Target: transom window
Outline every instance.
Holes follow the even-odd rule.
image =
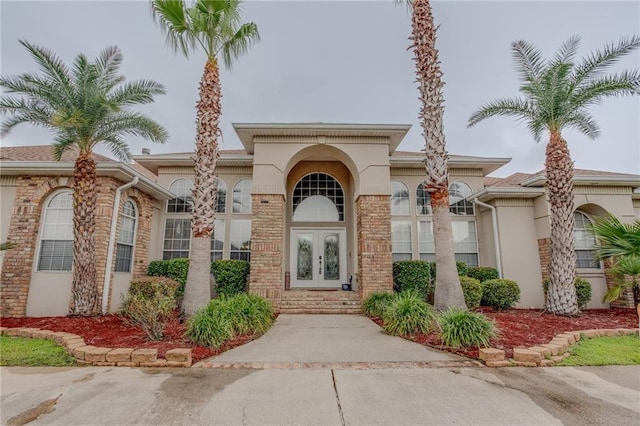
[[[39,258],[38,263],[38,271],[71,271],[73,262],[73,247],[74,243],[73,228],[73,203],[71,191],[65,190],[54,195],[45,206]]]
[[[409,191],[407,186],[403,183],[398,181],[391,181],[391,189],[392,193],[391,198],[391,207],[390,205],[392,215],[409,215],[410,213]]]
[[[234,185],[233,196],[233,213],[239,213],[246,214],[251,213],[252,208],[252,204],[251,189],[252,183],[251,179],[242,179]]]
[[[600,263],[596,260],[594,247],[596,244],[596,238],[589,232],[588,228],[592,223],[590,219],[583,212],[576,211],[574,214],[575,227],[574,228],[574,240],[576,259],[576,268],[600,268]]]
[[[474,205],[468,198],[472,193],[470,186],[463,182],[452,182],[449,187],[450,213],[457,215],[474,215]]]
[[[115,272],[131,272],[131,267],[133,258],[133,254],[137,214],[136,206],[132,200],[128,200],[124,203],[120,218],[120,230],[117,245],[115,265]]]
[[[193,205],[192,192],[192,182],[187,179],[179,179],[170,184],[169,190],[176,195],[176,198],[169,200],[167,207],[167,213],[191,213]]]
[[[334,204],[338,214],[337,221],[344,222],[344,194],[341,185],[332,177],[324,173],[311,173],[299,180],[294,189],[292,199],[294,220],[296,217],[296,211],[303,203],[307,199],[311,197],[320,197],[314,199],[326,198]],[[317,205],[320,205],[320,200]]]
[[[417,188],[416,192],[417,214],[420,215],[431,215],[432,211],[430,203],[430,194],[425,190],[426,186],[424,183],[420,183]]]

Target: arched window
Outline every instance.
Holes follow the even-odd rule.
[[[217,202],[216,213],[225,213],[226,205],[226,201],[227,187],[224,181],[218,177],[216,180],[217,184]]]
[[[40,253],[38,263],[38,271],[71,271],[73,262],[73,247],[74,243],[73,228],[73,208],[72,191],[68,190],[64,190],[53,195],[45,205],[40,247]]]
[[[187,179],[179,179],[170,184],[169,190],[176,195],[176,198],[169,200],[167,207],[167,213],[191,213],[193,204],[192,195],[192,182]]]
[[[118,238],[115,265],[115,272],[125,272],[130,273],[133,259],[133,254],[135,239],[135,235],[137,216],[137,210],[135,204],[132,200],[126,200],[120,215],[120,229]]]
[[[331,176],[324,173],[311,173],[300,179],[294,188],[292,197],[293,217],[293,221],[344,221],[344,195],[343,190],[339,182]]]
[[[420,183],[417,188],[416,192],[417,212],[418,215],[431,215],[432,213],[430,202],[430,195],[425,189],[424,183]]]
[[[243,179],[238,181],[234,187],[233,194],[233,203],[232,212],[246,214],[251,213],[252,208],[252,204],[251,189],[252,183],[251,179]]]
[[[583,212],[576,211],[574,214],[575,227],[574,228],[574,240],[576,259],[576,268],[600,268],[600,263],[596,260],[594,247],[596,244],[596,239],[588,230],[588,226],[592,224],[591,220]]]
[[[452,182],[449,187],[450,213],[457,215],[474,215],[474,206],[471,200],[467,198],[471,196],[472,192],[471,188],[465,182]]]
[[[390,205],[392,215],[410,215],[410,204],[409,199],[410,199],[408,187],[404,183],[397,181],[391,181],[391,189],[392,193],[391,198],[391,207]]]

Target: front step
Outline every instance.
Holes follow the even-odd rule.
[[[354,292],[341,290],[333,291],[286,290],[282,294],[280,309],[280,314],[361,314],[361,302],[358,294]]]

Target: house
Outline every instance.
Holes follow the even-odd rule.
[[[222,151],[217,164],[218,184],[217,214],[210,259],[243,259],[251,261],[249,291],[269,298],[277,308],[296,289],[335,289],[351,281],[357,298],[392,288],[392,261],[408,259],[434,260],[434,245],[429,198],[422,185],[425,175],[424,154],[396,150],[411,126],[405,125],[326,124],[322,123],[292,124],[237,124],[233,125],[245,149]],[[61,162],[51,162],[50,147],[8,147],[0,149],[1,239],[18,243],[18,248],[2,253],[2,316],[64,315],[67,309],[70,295],[70,223],[69,188],[73,163],[69,156]],[[105,309],[115,311],[132,275],[143,274],[150,260],[188,257],[190,238],[190,192],[193,182],[193,153],[149,154],[134,156],[135,164],[125,164],[97,155],[100,191],[96,242],[99,270],[99,287],[108,289],[103,300]],[[541,280],[546,276],[549,257],[549,210],[544,193],[545,173],[517,173],[504,179],[488,176],[509,162],[509,158],[449,156],[451,213],[456,258],[470,265],[495,266],[503,277],[515,280],[523,291],[519,307],[543,307]],[[595,242],[585,228],[596,217],[611,213],[628,222],[640,217],[640,175],[576,170],[575,183],[576,228],[575,233],[578,274],[592,282],[593,296],[588,308],[607,307],[600,301],[612,279],[605,264],[593,261],[592,249]]]

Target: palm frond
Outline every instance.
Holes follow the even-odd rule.
[[[612,257],[618,257],[631,255],[640,256],[640,219],[630,223],[622,223],[616,216],[608,216],[608,217],[596,219],[588,229],[597,238],[596,254],[600,260]]]
[[[240,27],[240,29],[227,41],[222,46],[222,54],[223,62],[227,68],[231,68],[233,61],[247,52],[250,46],[260,40],[260,37],[256,23],[246,23]]]
[[[640,95],[640,71],[636,70],[624,71],[618,74],[607,76],[592,80],[575,90],[570,99],[572,108],[581,108],[600,103],[604,98],[631,95]]]
[[[48,49],[32,44],[21,38],[18,42],[25,47],[35,61],[40,65],[40,69],[46,77],[54,82],[68,94],[71,92],[70,87],[71,87],[69,71],[68,69],[61,59]]]
[[[4,137],[16,126],[23,123],[29,123],[35,126],[50,129],[55,127],[51,124],[50,115],[48,112],[38,109],[34,109],[32,110],[27,110],[16,113],[3,121],[0,127],[0,136]]]
[[[117,46],[111,46],[104,49],[99,55],[94,63],[96,67],[96,71],[102,80],[106,82],[110,82],[117,78],[117,73],[123,60],[123,56],[120,50]]]
[[[530,103],[525,100],[517,98],[505,98],[501,99],[498,99],[484,105],[469,118],[468,123],[468,127],[472,127],[481,121],[490,117],[497,116],[506,116],[515,117],[523,121],[530,121],[535,119],[534,109],[532,107]]]
[[[121,106],[126,106],[136,104],[145,104],[153,102],[154,98],[154,95],[161,95],[166,94],[166,89],[162,84],[149,80],[138,80],[133,82],[127,83],[119,87],[108,96],[109,101]]]
[[[574,111],[564,118],[564,124],[568,127],[573,128],[581,132],[591,139],[594,140],[598,138],[600,134],[600,130],[598,125],[593,117],[584,110],[578,110]]]
[[[183,0],[154,0],[150,2],[151,11],[154,21],[159,25],[161,30],[166,36],[166,44],[175,52],[182,52],[187,58],[196,44],[196,38],[191,24],[189,19],[188,10]]]
[[[551,65],[564,64],[571,64],[577,52],[581,39],[578,35],[572,35],[567,41],[563,43],[550,62]]]
[[[583,60],[575,69],[572,79],[572,86],[575,88],[580,87],[583,83],[587,83],[591,80],[599,77],[611,66],[627,55],[631,53],[636,49],[640,47],[640,36],[636,35],[629,38],[621,38],[617,44],[606,44],[603,48],[592,53]]]
[[[68,133],[61,133],[56,136],[54,141],[53,150],[53,156],[56,161],[60,161],[63,154],[66,150],[70,148],[76,144],[76,138]]]

